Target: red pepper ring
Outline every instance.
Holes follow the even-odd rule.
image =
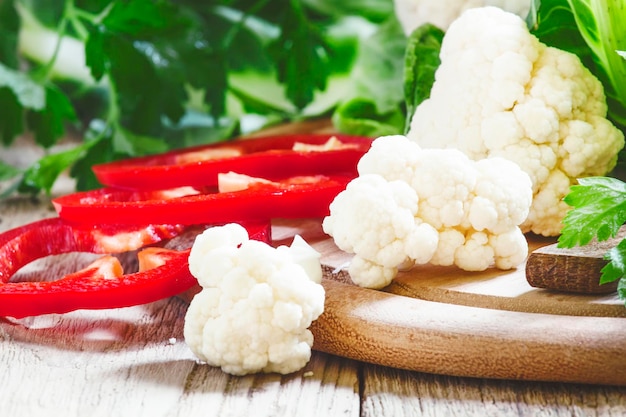
[[[196,279],[190,274],[188,266],[189,249],[179,251],[155,247],[145,248],[138,253],[139,272],[125,275],[118,259],[111,256],[101,258],[82,270],[65,276],[55,281],[33,281],[9,282],[14,273],[27,263],[45,256],[73,252],[98,252],[102,247],[96,239],[103,234],[96,227],[91,230],[78,230],[67,225],[62,219],[54,218],[35,222],[0,234],[0,316],[22,317],[53,313],[64,313],[80,309],[99,309],[125,307],[151,302],[179,294],[197,285]],[[251,238],[267,242],[271,240],[269,223],[245,225]]]
[[[105,188],[91,191],[74,193],[54,199],[53,203],[60,217],[73,224],[108,223],[123,224],[162,223],[189,224],[222,224],[232,222],[262,220],[280,218],[316,218],[328,215],[330,204],[339,193],[344,190],[352,176],[317,176],[304,178],[298,177],[284,180],[279,183],[252,183],[246,190],[220,193],[202,193],[194,191],[194,194],[172,197],[173,190],[161,191],[133,191]]]
[[[346,174],[357,176],[356,166],[359,160],[370,148],[373,139],[359,136],[320,134],[295,134],[234,141],[188,148],[150,156],[121,160],[93,166],[93,170],[98,180],[106,186],[136,190],[149,190],[175,188],[181,186],[208,187],[217,185],[217,177],[219,173],[232,171],[247,175],[275,180],[287,177],[326,174]],[[293,150],[294,144],[299,143],[320,147],[334,136],[343,145],[339,148],[324,150]]]
[[[0,235],[0,282],[8,282],[11,276],[23,266],[35,260],[49,255],[72,252],[107,253],[119,253],[133,250],[152,244],[175,237],[184,230],[184,226],[168,224],[140,226],[126,226],[112,225],[95,227],[91,225],[83,228],[72,227],[66,222],[59,218],[50,218],[37,221],[6,231]]]
[[[18,318],[51,313],[64,313],[80,309],[100,309],[126,307],[151,302],[181,293],[195,286],[197,282],[189,271],[187,261],[189,250],[179,251],[160,248],[147,248],[138,253],[140,260],[146,251],[152,259],[159,258],[163,264],[154,268],[125,275],[117,258],[107,256],[98,260],[83,270],[68,275],[55,281],[37,282],[9,282],[0,286],[0,315]]]

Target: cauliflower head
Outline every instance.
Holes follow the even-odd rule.
[[[332,237],[339,248],[354,255],[347,270],[355,284],[370,288],[382,288],[389,284],[398,273],[398,268],[413,264],[455,265],[467,271],[481,271],[493,266],[503,269],[513,268],[525,260],[529,247],[519,225],[527,216],[532,200],[531,180],[514,162],[497,157],[474,161],[456,149],[425,149],[402,135],[379,137],[358,163],[359,176],[350,182],[344,191],[339,194],[330,205],[330,215],[323,220],[323,230]]]
[[[616,165],[618,153],[624,145],[624,134],[606,118],[607,106],[603,88],[599,80],[592,75],[575,55],[543,44],[529,32],[524,21],[518,16],[494,7],[469,9],[451,24],[443,40],[440,56],[441,60],[429,98],[420,104],[413,115],[407,136],[425,148],[457,148],[474,160],[497,156],[516,162],[531,178],[533,186],[533,202],[528,217],[521,226],[523,231],[549,236],[558,235],[562,227],[561,220],[569,209],[563,198],[580,177],[606,174]]]
[[[228,373],[238,375],[260,372],[285,374],[297,371],[306,365],[310,359],[313,336],[308,327],[324,311],[325,289],[320,285],[322,273],[318,252],[309,246],[301,237],[297,236],[290,247],[283,246],[274,248],[262,242],[249,239],[246,230],[237,223],[219,227],[209,228],[197,237],[189,255],[189,268],[203,289],[193,298],[185,317],[184,334],[186,343],[199,359]]]
[[[516,14],[522,17],[526,17],[530,8],[530,0],[440,0],[436,1],[430,0],[394,0],[394,8],[395,14],[402,27],[404,32],[407,36],[418,27],[426,23],[430,23],[444,30],[467,9],[486,6],[494,6]]]

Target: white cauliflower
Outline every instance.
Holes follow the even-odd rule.
[[[394,8],[395,14],[404,31],[407,36],[418,27],[426,23],[430,23],[444,30],[448,28],[450,24],[466,10],[473,8],[488,6],[494,6],[513,13],[525,18],[529,12],[531,0],[439,0],[435,1],[431,0],[394,0]]]
[[[325,296],[324,288],[320,285],[322,274],[319,253],[309,246],[301,237],[297,236],[290,247],[283,246],[274,248],[262,242],[250,240],[245,229],[236,223],[208,229],[196,238],[189,257],[189,269],[203,288],[193,299],[186,314],[184,330],[185,341],[198,358],[231,374],[240,375],[259,372],[274,372],[285,374],[297,371],[306,365],[310,359],[313,336],[308,327],[323,312]]]
[[[425,148],[457,148],[474,160],[497,156],[514,161],[532,178],[534,199],[529,215],[521,226],[524,232],[530,231],[547,236],[558,235],[562,227],[561,221],[569,208],[563,198],[580,177],[606,174],[616,165],[618,151],[624,146],[624,134],[606,119],[607,105],[602,85],[583,65],[575,55],[543,44],[529,32],[524,21],[516,15],[494,7],[469,9],[450,26],[443,40],[440,56],[441,60],[429,98],[420,104],[413,115],[407,136]]]
[[[377,138],[358,164],[359,175],[330,204],[330,215],[323,220],[323,230],[332,237],[339,248],[354,255],[348,270],[353,281],[358,285],[371,288],[381,288],[389,284],[397,274],[399,265],[418,264],[455,265],[467,271],[481,271],[493,266],[503,269],[513,268],[525,260],[528,250],[526,239],[518,226],[527,216],[532,199],[531,181],[527,174],[511,161],[496,157],[474,162],[458,150],[424,149],[402,135]]]

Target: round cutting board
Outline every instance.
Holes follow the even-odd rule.
[[[574,295],[531,287],[525,279],[524,266],[508,271],[493,269],[477,273],[463,271],[455,267],[419,266],[400,274],[391,285],[381,291],[362,288],[351,283],[345,268],[351,256],[338,249],[321,228],[321,219],[278,223],[273,231],[277,244],[289,244],[293,235],[299,234],[321,253],[325,272],[326,303],[324,312],[311,328],[315,338],[314,349],[362,361],[423,372],[472,377],[626,385],[626,309],[615,293],[607,295]],[[530,250],[555,242],[547,238],[528,237]]]

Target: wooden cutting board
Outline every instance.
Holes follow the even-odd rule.
[[[382,291],[361,288],[352,284],[344,268],[351,257],[337,248],[332,240],[323,233],[319,219],[305,222],[282,222],[273,229],[277,244],[289,244],[294,234],[299,234],[321,253],[325,272],[324,286],[327,293],[325,312],[312,326],[315,339],[314,349],[366,362],[423,372],[472,377],[626,385],[626,309],[615,293],[607,295],[576,295],[530,287],[525,277],[524,266],[510,272],[493,269],[478,273],[466,272],[454,267],[420,266],[399,275],[393,283]],[[533,237],[529,239],[530,250],[554,243],[553,239]]]
[[[524,264],[515,270],[503,271],[492,269],[479,273],[466,272],[454,267],[421,266],[400,274],[390,286],[381,291],[365,289],[353,285],[344,269],[351,257],[337,248],[329,237],[322,232],[320,219],[304,222],[282,222],[273,231],[277,244],[290,244],[293,234],[300,234],[321,253],[325,272],[324,286],[327,292],[325,311],[312,327],[315,339],[314,349],[341,356],[381,365],[430,373],[472,377],[620,385],[626,385],[626,308],[615,293],[607,295],[577,295],[531,287],[526,279]],[[326,119],[278,127],[260,134],[300,132],[333,133],[332,125]],[[556,240],[533,236],[529,238],[529,250],[550,246]]]

